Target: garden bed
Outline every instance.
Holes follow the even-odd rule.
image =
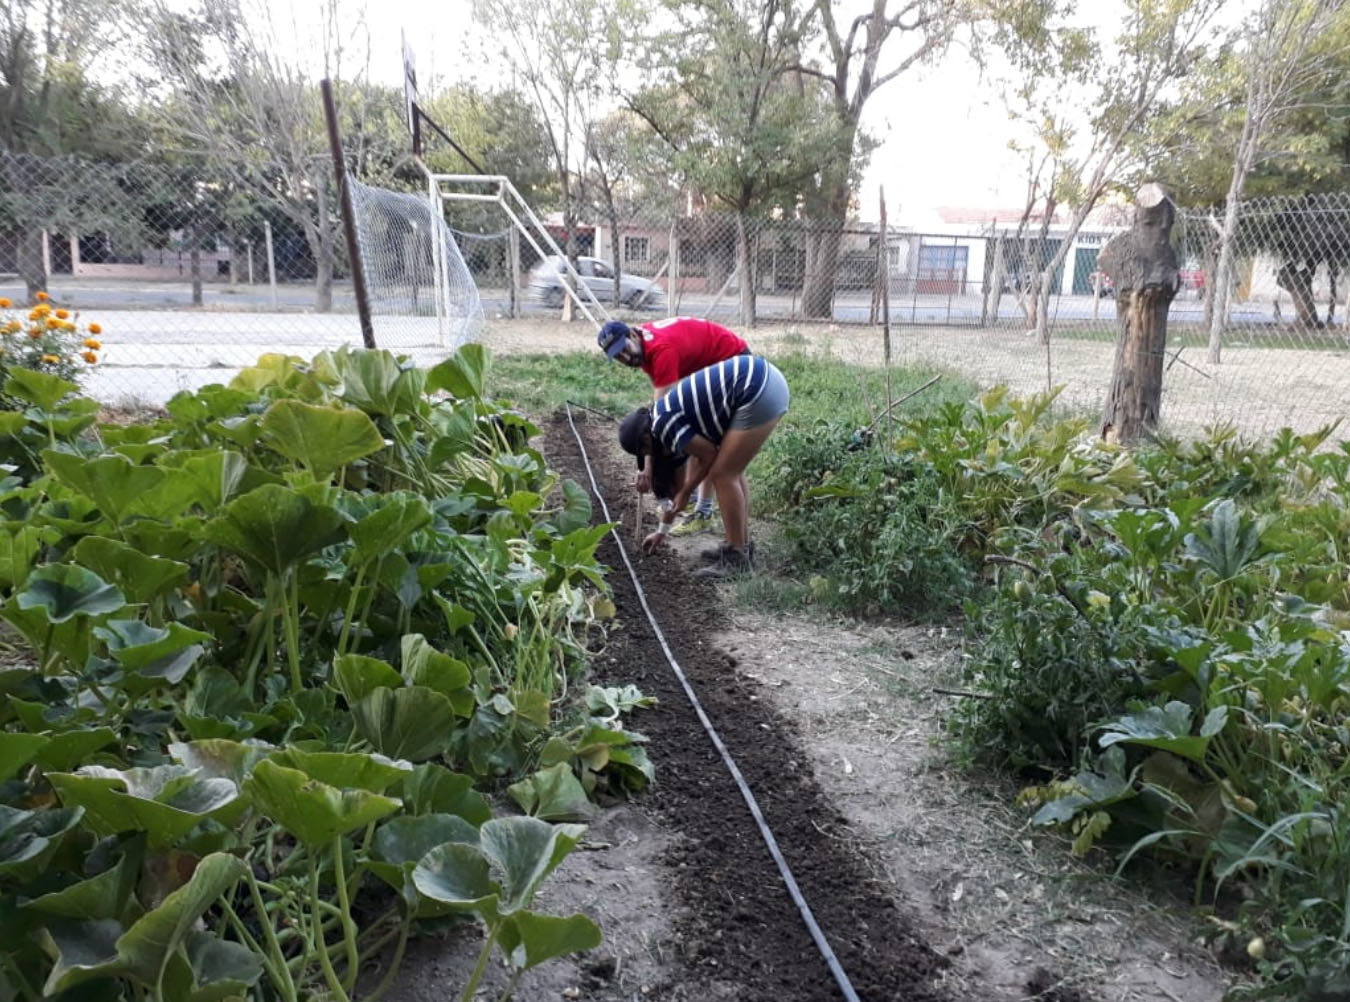
[[[901,999],[1216,1000],[1222,992],[1219,969],[1166,911],[1166,893],[1115,888],[1028,829],[1005,787],[980,788],[946,767],[944,753],[933,746],[952,698],[931,690],[957,678],[957,638],[940,629],[858,625],[759,613],[729,604],[725,593],[688,575],[698,537],[635,564],[662,631],[709,715],[756,795],[804,894],[862,999]],[[595,664],[596,683],[635,684],[660,705],[631,717],[628,725],[648,736],[658,782],[649,793],[592,823],[583,849],[569,857],[539,897],[554,915],[581,909],[600,922],[606,940],[597,952],[529,972],[517,991],[520,999],[768,1000],[793,1002],[840,997],[769,857],[742,799],[664,658],[611,538],[599,554],[610,567],[618,620]],[[472,945],[425,939],[413,949],[393,998],[405,1002],[442,998],[472,960]],[[577,420],[626,545],[632,530],[629,459],[616,451],[607,423]],[[588,480],[566,419],[554,419],[542,444],[552,467],[584,484]]]

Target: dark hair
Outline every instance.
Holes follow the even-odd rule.
[[[622,448],[637,458],[637,468],[642,470],[644,457],[650,452],[652,459],[652,491],[659,498],[673,498],[675,493],[676,472],[685,458],[672,456],[654,436],[649,436],[651,428],[651,412],[649,407],[641,407],[628,414],[621,423],[619,430],[619,440]],[[650,450],[646,446],[643,439],[649,439],[651,443]]]

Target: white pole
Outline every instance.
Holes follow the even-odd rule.
[[[251,240],[246,242],[247,258],[247,265],[248,283],[250,286],[254,284],[254,260]]]
[[[44,284],[49,284],[52,276],[50,237],[49,231],[44,228],[41,232],[42,253],[44,277]]]
[[[270,303],[273,310],[277,310],[277,295],[273,235],[270,221],[264,221],[269,284],[270,288]]]
[[[443,347],[445,343],[447,330],[445,274],[443,264],[445,249],[443,243],[444,213],[439,184],[435,179],[429,179],[428,203],[429,209],[429,236],[431,241],[434,296],[437,322],[437,333],[438,343]]]

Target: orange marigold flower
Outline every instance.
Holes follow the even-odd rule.
[[[17,320],[11,320],[6,326],[5,333],[10,334],[19,332],[22,328],[21,322]]]
[[[62,322],[54,317],[47,317],[45,323],[47,328],[53,330],[61,328]]]
[[[85,362],[91,365],[98,363],[98,356],[92,351],[86,350],[80,354]]]
[[[56,364],[61,361],[60,357],[52,354],[44,354],[41,358],[41,362],[51,364]]]
[[[56,316],[60,319],[64,320],[70,317],[69,311],[63,308],[59,308],[55,310]]]
[[[0,308],[9,308],[13,306],[12,301],[5,297],[0,297]]]
[[[48,293],[44,291],[39,291],[35,293],[35,299],[39,301],[40,303],[48,301],[50,297]]]
[[[39,327],[33,327],[28,332],[29,337],[36,340],[44,336],[44,330]]]
[[[72,332],[76,330],[76,324],[72,321],[67,320],[61,322],[61,329],[68,332]]]
[[[102,346],[100,341],[94,338],[85,338],[82,343],[84,347],[91,349],[98,349]]]
[[[102,333],[101,325],[97,323],[91,323],[87,325],[89,333],[93,335],[97,335]]]

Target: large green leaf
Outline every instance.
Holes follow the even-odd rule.
[[[77,616],[92,616],[114,612],[127,604],[121,591],[87,569],[71,564],[48,564],[33,571],[16,597],[19,610],[42,610],[48,622],[55,624],[67,622]]]
[[[268,760],[258,763],[244,787],[258,809],[311,849],[323,846],[336,836],[361,827],[397,811],[401,806],[400,801],[363,790],[342,790],[310,778],[303,773]]]
[[[422,857],[413,870],[413,882],[418,892],[430,900],[461,910],[483,910],[495,916],[498,887],[491,881],[489,860],[475,846],[460,842],[447,842],[432,848]]]
[[[197,504],[206,512],[213,513],[218,510],[234,497],[244,483],[249,467],[246,459],[242,454],[229,450],[221,450],[204,455],[194,456],[183,462],[179,469]]]
[[[420,395],[425,377],[422,372],[414,367],[402,365],[392,353],[380,350],[356,349],[330,353],[329,357],[342,382],[341,395],[346,402],[369,413],[393,416],[410,412]]]
[[[1227,706],[1220,706],[1210,711],[1203,722],[1198,737],[1191,734],[1192,709],[1187,703],[1172,700],[1164,707],[1153,706],[1103,725],[1104,734],[1097,740],[1102,749],[1118,743],[1135,744],[1167,751],[1198,763],[1202,762],[1211,739],[1223,729],[1227,722]]]
[[[171,955],[181,947],[196,921],[228,890],[244,875],[246,864],[241,860],[226,853],[213,853],[200,861],[188,882],[167,896],[160,905],[137,920],[117,941],[117,949],[131,971],[150,985],[157,985]]]
[[[541,915],[523,909],[509,916],[500,930],[498,941],[511,967],[517,970],[527,970],[554,958],[598,947],[602,941],[601,929],[582,913],[564,917]]]
[[[249,947],[194,928],[185,937],[182,954],[175,954],[165,976],[165,998],[180,998],[187,1002],[235,1002],[247,997],[249,987],[259,979],[263,971],[260,959]]]
[[[20,367],[12,367],[8,369],[9,376],[4,385],[4,391],[9,395],[31,403],[45,411],[49,411],[65,397],[78,391],[78,385],[50,374]]]
[[[1221,581],[1231,580],[1239,575],[1251,564],[1259,560],[1262,554],[1262,536],[1266,527],[1262,521],[1245,519],[1231,499],[1224,499],[1215,506],[1209,524],[1198,527],[1197,531],[1185,537],[1185,551],[1187,556],[1203,564]]]
[[[350,533],[356,548],[358,560],[369,561],[404,545],[414,532],[430,524],[433,515],[429,506],[420,495],[405,492],[380,496],[377,507],[350,527]]]
[[[0,805],[0,877],[25,874],[56,848],[64,836],[80,822],[84,812],[79,807],[31,811]]]
[[[405,634],[401,641],[401,662],[403,675],[410,685],[420,685],[440,693],[450,699],[457,712],[464,716],[471,715],[474,705],[474,698],[471,690],[472,674],[466,663],[437,650],[420,634]]]
[[[478,839],[477,828],[457,815],[437,814],[414,816],[403,815],[391,818],[376,830],[370,851],[370,859],[367,864],[373,873],[396,890],[402,891],[410,884],[413,870],[425,855],[437,846],[450,842],[476,844]]]
[[[301,771],[311,778],[338,788],[356,788],[382,794],[396,784],[404,781],[413,771],[413,764],[405,761],[396,761],[378,753],[360,753],[308,751],[290,747],[271,757],[278,764]]]
[[[209,816],[229,806],[239,796],[235,783],[223,778],[200,778],[194,770],[177,764],[117,770],[90,764],[72,773],[49,773],[47,778],[64,803],[84,807],[89,827],[102,834],[113,834],[124,831],[145,831],[153,849],[168,845]]]
[[[205,643],[212,640],[212,635],[191,629],[176,621],[163,628],[152,627],[138,620],[110,619],[105,626],[95,628],[94,633],[107,644],[109,653],[128,673],[138,676],[145,684],[127,687],[143,691],[156,682],[175,684],[181,681],[205,650]]]
[[[429,393],[442,389],[459,399],[482,397],[484,377],[488,362],[488,353],[481,344],[471,343],[461,347],[452,355],[427,372],[426,389]]]
[[[491,809],[483,795],[473,789],[473,781],[470,776],[454,772],[437,763],[423,763],[404,782],[403,795],[406,808],[413,815],[434,813],[458,815],[477,827],[492,817]]]
[[[587,821],[595,815],[597,809],[589,800],[585,791],[567,763],[559,762],[508,787],[508,792],[527,814],[548,821]]]
[[[43,928],[42,935],[47,952],[53,955],[55,962],[42,989],[44,998],[53,998],[85,981],[121,974],[125,971],[125,965],[117,950],[117,942],[123,931],[122,925],[114,919],[93,919],[81,921],[57,922]]]
[[[34,758],[50,739],[44,735],[18,732],[14,733],[0,731],[0,780],[7,779]]]
[[[29,910],[74,919],[121,919],[139,876],[145,848],[145,837],[137,836],[121,840],[109,839],[108,844],[116,847],[116,861],[95,875],[73,883],[59,890],[41,895],[26,902],[23,907]]]
[[[264,485],[232,501],[222,514],[206,523],[205,532],[208,539],[277,575],[283,574],[306,557],[343,538],[345,521],[339,512],[331,507],[315,504],[294,490],[278,485]]]
[[[9,589],[24,582],[41,548],[42,530],[39,526],[20,523],[8,523],[0,531],[0,588]]]
[[[169,744],[168,753],[179,763],[194,770],[203,778],[225,778],[241,788],[256,765],[276,751],[275,747],[262,742],[241,742],[232,740],[212,738],[185,742],[174,742]]]
[[[72,552],[74,560],[122,590],[131,604],[145,604],[187,581],[189,568],[186,563],[154,556],[111,537],[91,535],[81,539]]]
[[[151,496],[166,475],[164,470],[153,466],[138,466],[125,456],[109,453],[92,458],[52,449],[44,451],[43,458],[48,468],[59,481],[94,500],[102,514],[115,524],[119,524],[145,499]]]
[[[35,763],[46,772],[57,772],[66,771],[89,759],[91,754],[115,742],[118,736],[111,728],[86,726],[46,735],[48,740],[34,758]]]
[[[422,686],[410,686],[398,689],[377,688],[351,706],[352,719],[358,733],[378,751],[392,758],[422,761],[444,752],[451,742],[456,725],[456,711],[447,696]]]
[[[354,705],[371,692],[380,688],[401,688],[404,683],[403,677],[385,661],[364,655],[348,654],[337,657],[334,662],[334,684],[350,705]]]
[[[480,828],[480,846],[485,857],[491,861],[501,878],[500,908],[505,915],[528,907],[540,884],[573,849],[586,829],[580,825],[555,825],[530,817],[509,817],[490,820]]]
[[[262,428],[267,443],[277,451],[299,463],[320,479],[325,479],[339,468],[384,448],[384,439],[369,416],[357,409],[315,405],[286,398],[273,403],[263,415]]]

